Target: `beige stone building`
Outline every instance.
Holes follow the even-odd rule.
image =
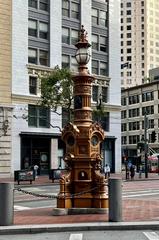
[[[123,66],[123,69],[121,69],[121,84],[123,88],[139,85],[147,81],[148,74],[148,70],[159,66],[159,0],[121,0],[121,66]]]
[[[12,110],[11,101],[11,79],[12,69],[11,62],[12,56],[11,52],[12,38],[11,34],[12,30],[12,1],[10,0],[0,0],[0,176],[4,175],[4,176],[8,175],[11,171],[11,114]]]
[[[122,157],[127,156],[128,158],[135,159],[138,155],[137,144],[144,141],[145,135],[145,118],[146,120],[146,138],[148,141],[150,151],[150,155],[152,150],[157,153],[159,152],[159,78],[156,77],[159,76],[159,71],[155,73],[153,70],[154,76],[152,82],[136,86],[122,90],[122,95],[121,99],[122,107],[121,117],[122,145]],[[155,141],[153,140],[152,133],[155,131],[156,138]],[[149,74],[152,76],[152,73]]]

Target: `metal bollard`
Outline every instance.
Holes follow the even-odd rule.
[[[110,178],[109,181],[109,221],[114,222],[121,222],[122,220],[122,179],[118,178]]]
[[[13,215],[14,211],[13,206],[13,195],[14,183],[0,183],[0,226],[5,226],[14,224],[13,223]]]

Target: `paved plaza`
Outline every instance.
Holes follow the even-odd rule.
[[[137,175],[133,181],[130,180],[126,181],[123,174],[123,188],[122,186],[123,194],[123,202],[122,200],[123,208],[123,222],[154,221],[159,221],[159,176],[156,174],[150,174],[148,179],[143,178],[139,179]],[[108,222],[108,214],[85,214],[77,215],[55,216],[52,215],[52,207],[40,207],[42,208],[37,208],[18,211],[14,211],[14,225],[41,224],[76,223],[101,222]],[[58,184],[58,182],[51,183],[53,182],[47,178],[48,176],[41,176],[31,185],[27,182],[25,182],[20,185],[15,184],[15,187],[25,188],[26,187],[30,187],[30,188],[43,185],[45,186]],[[31,199],[30,195],[24,194],[24,199],[30,198]],[[8,179],[1,179],[0,181],[11,181]]]

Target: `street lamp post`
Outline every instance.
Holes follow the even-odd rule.
[[[145,111],[144,118],[144,146],[145,160],[145,178],[148,178],[148,145],[147,134],[147,130],[148,126],[147,121],[147,119],[148,121],[147,116]]]
[[[94,78],[88,71],[87,64],[90,58],[90,54],[89,49],[90,45],[86,38],[86,33],[83,26],[82,26],[80,34],[80,41],[76,44],[77,50],[75,56],[79,66],[79,73],[73,76],[74,86],[74,119],[73,123],[68,123],[64,128],[62,132],[62,138],[66,145],[66,153],[64,157],[64,160],[69,170],[67,174],[63,176],[60,182],[60,192],[58,196],[57,203],[58,208],[108,208],[108,195],[106,191],[106,181],[104,177],[100,172],[102,159],[100,146],[102,141],[104,140],[104,131],[98,123],[93,123],[92,119],[91,96],[91,85]]]

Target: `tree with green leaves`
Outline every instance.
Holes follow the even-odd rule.
[[[69,69],[65,68],[60,69],[59,67],[55,67],[53,71],[46,75],[43,75],[40,80],[41,80],[41,100],[40,105],[51,108],[54,112],[57,112],[57,107],[60,106],[68,110],[68,121],[71,121],[72,110],[73,92],[73,83],[71,71]]]

